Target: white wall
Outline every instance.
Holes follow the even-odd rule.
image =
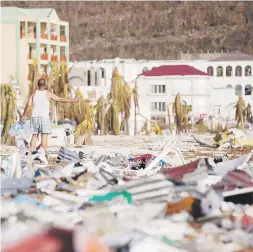
[[[29,68],[27,56],[29,52],[29,46],[27,42],[23,40],[20,40],[20,81],[19,85],[20,89],[20,95],[21,93],[20,100],[20,105],[21,103],[24,107],[26,103],[28,98],[29,88],[29,83],[28,78]]]
[[[1,24],[1,83],[9,83],[11,79],[10,76],[16,77],[16,28],[15,24]]]
[[[194,76],[178,76],[156,77],[148,77],[140,76],[138,79],[139,103],[140,109],[140,113],[148,119],[151,120],[151,116],[164,116],[168,122],[168,117],[167,106],[173,102],[177,93],[180,93],[181,99],[185,101],[187,104],[192,106],[192,111],[194,116],[200,117],[200,114],[208,114],[211,108],[210,105],[211,88],[209,87],[208,82],[209,77],[205,76],[204,77]],[[165,111],[151,111],[151,102],[166,102],[166,107]],[[161,94],[162,93],[150,93],[150,85],[166,85],[166,92]],[[138,121],[137,125],[137,130],[139,131],[143,125],[146,120],[141,117],[137,117]],[[134,117],[133,109],[131,115],[131,121]],[[173,121],[172,109],[171,111],[171,120]]]
[[[225,87],[228,85],[232,85],[234,88],[236,84],[240,84],[244,87],[248,84],[252,85],[253,81],[253,73],[251,77],[244,75],[244,71],[246,66],[250,65],[253,71],[253,61],[222,61],[222,62],[202,60],[189,61],[185,60],[162,60],[152,61],[128,59],[111,59],[113,60],[93,61],[87,61],[78,63],[75,67],[83,67],[83,72],[92,67],[98,68],[103,67],[106,73],[106,82],[109,87],[111,80],[111,78],[114,67],[118,67],[119,72],[124,78],[128,83],[134,83],[134,79],[140,74],[142,73],[142,68],[147,67],[150,71],[153,67],[157,67],[163,65],[189,65],[194,67],[207,73],[208,66],[212,66],[214,70],[214,76],[210,80],[209,84],[219,88],[221,87]],[[236,66],[241,66],[243,71],[242,77],[235,76],[235,70]],[[223,66],[223,77],[216,77],[216,70],[218,66]],[[226,76],[226,67],[230,65],[233,69],[231,78]]]

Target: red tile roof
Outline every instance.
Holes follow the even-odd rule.
[[[140,75],[147,76],[189,76],[193,75],[208,76],[208,74],[193,67],[188,65],[162,65],[164,66],[155,67],[150,70],[143,73]]]

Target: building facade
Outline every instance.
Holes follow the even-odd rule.
[[[218,117],[227,117],[234,118],[233,104],[237,101],[239,95],[242,95],[247,103],[252,103],[252,95],[253,77],[252,73],[253,65],[253,57],[239,52],[231,53],[208,53],[197,54],[181,54],[181,60],[156,60],[152,61],[128,59],[113,59],[97,61],[90,61],[71,63],[73,67],[70,73],[71,81],[72,85],[82,87],[83,91],[87,93],[86,90],[94,93],[93,100],[99,99],[102,90],[110,91],[111,79],[114,67],[117,67],[120,74],[124,79],[133,88],[136,81],[140,90],[140,95],[139,99],[143,99],[150,102],[158,102],[157,105],[145,104],[145,108],[151,109],[151,106],[163,106],[164,102],[160,105],[160,100],[154,101],[154,97],[166,100],[165,107],[174,100],[174,96],[168,96],[169,89],[166,86],[166,98],[163,92],[157,94],[153,97],[150,92],[151,85],[154,89],[157,84],[157,93],[159,89],[164,90],[163,84],[159,82],[164,82],[155,77],[145,78],[142,74],[153,69],[153,68],[162,66],[187,65],[208,74],[211,77],[207,78],[201,77],[202,89],[208,88],[209,95],[198,99],[206,99],[208,104],[208,113]],[[167,76],[165,82],[172,83],[178,87],[178,91],[183,95],[185,101],[189,103],[191,95],[185,95],[190,93],[189,87],[192,77],[179,75],[181,76]],[[162,111],[155,113],[150,113],[149,119],[159,117]],[[206,113],[195,110],[195,114],[199,116]]]
[[[68,63],[69,61],[69,22],[61,21],[54,9],[27,9],[12,7],[1,7],[1,49],[2,53],[1,60],[1,83],[9,83],[11,79],[15,79],[20,90],[20,97],[23,99],[21,103],[23,103],[27,97],[29,81],[29,73],[34,60],[37,60],[39,74],[41,78],[46,78],[50,72],[50,63],[64,61]]]
[[[164,65],[147,71],[140,75],[137,81],[139,94],[139,100],[140,114],[145,117],[139,117],[137,125],[137,130],[140,130],[144,123],[146,118],[150,120],[158,122],[161,125],[168,125],[168,110],[169,108],[170,119],[172,123],[174,119],[172,112],[173,103],[176,96],[179,92],[181,98],[181,102],[191,107],[192,115],[196,117],[200,117],[210,113],[210,106],[211,88],[208,83],[210,76],[206,73],[188,65]],[[132,117],[131,120],[132,122],[134,113],[131,113]]]

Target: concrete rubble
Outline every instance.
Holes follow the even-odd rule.
[[[48,151],[49,166],[44,167],[34,160],[31,168],[29,164],[29,156],[19,150],[25,148],[20,141],[18,147],[2,146],[1,153],[1,202],[2,206],[1,217],[2,249],[7,252],[33,251],[54,252],[126,252],[209,251],[253,251],[253,168],[251,147],[237,145],[236,140],[228,146],[223,143],[215,146],[212,135],[193,136],[189,135],[169,135],[167,136],[137,136],[133,137],[123,136],[93,136],[93,146],[50,147]],[[237,131],[233,131],[233,139],[247,139],[247,135],[242,135]]]

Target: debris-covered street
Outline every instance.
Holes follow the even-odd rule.
[[[213,135],[197,135],[140,136],[92,136],[92,146],[50,147],[48,151],[49,167],[44,167],[35,158],[32,163],[32,169],[29,168],[29,155],[21,154],[17,147],[1,146],[1,194],[2,207],[1,220],[2,244],[5,251],[83,251],[87,252],[102,251],[153,251],[246,251],[253,246],[252,232],[253,218],[252,193],[253,189],[253,168],[250,160],[252,156],[251,148],[231,144],[230,148],[224,145],[214,149],[203,145],[212,141]]]

